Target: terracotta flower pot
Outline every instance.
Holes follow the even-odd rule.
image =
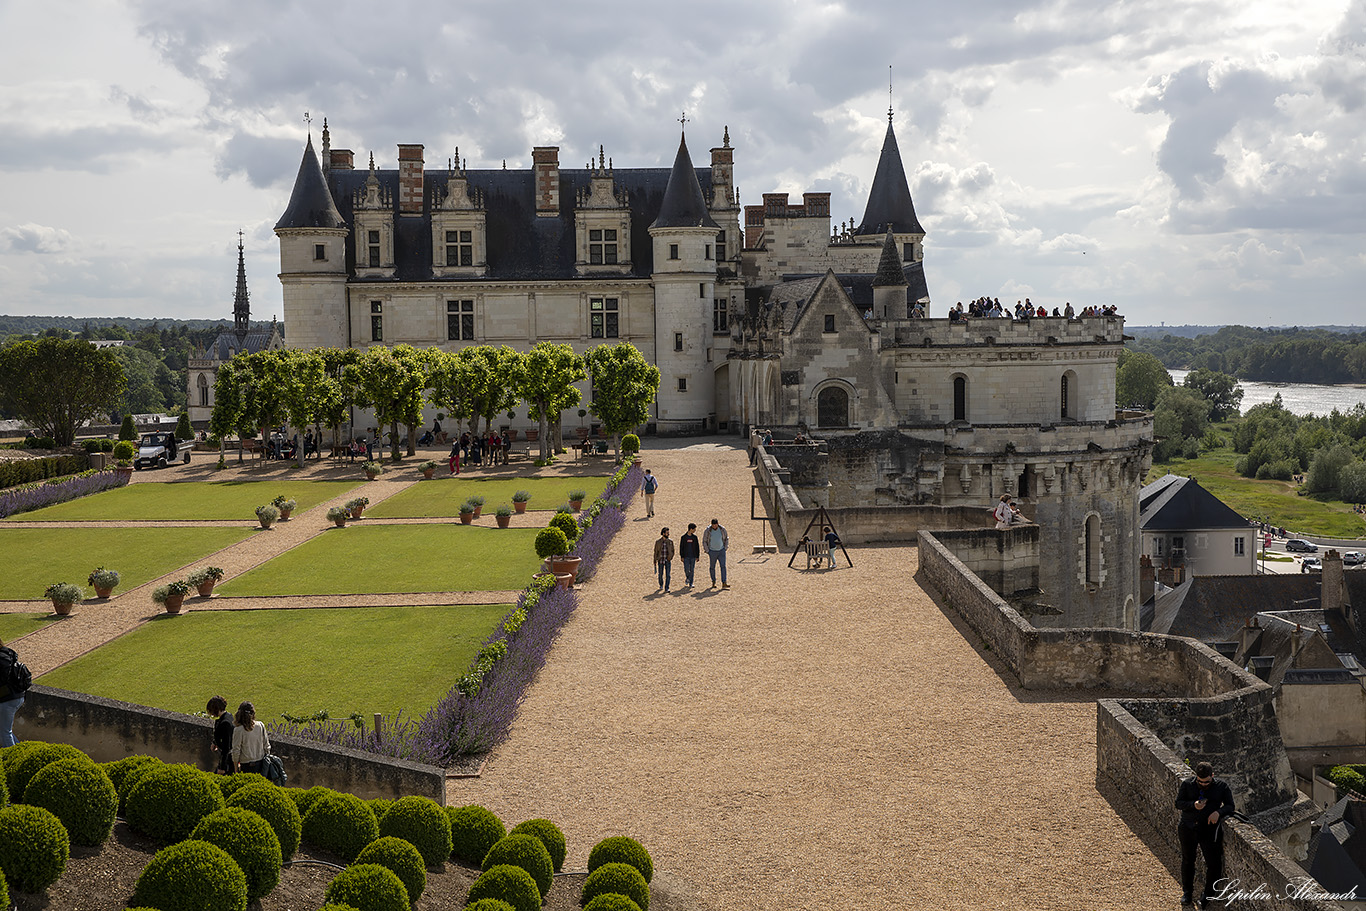
[[[573,500],[569,501],[570,507],[576,512],[581,510],[583,501],[581,500]]]
[[[177,614],[181,613],[185,595],[170,595],[165,601],[164,606],[166,613],[171,614]]]
[[[334,519],[334,524],[339,528],[344,528],[348,519],[342,518]]]
[[[524,514],[527,507],[527,502],[523,501],[514,501],[512,505],[516,514]]]
[[[511,516],[496,515],[497,524],[499,528],[508,528],[510,524]]]
[[[281,508],[280,513],[279,520],[284,521],[289,520],[292,514],[292,509]]]
[[[108,599],[111,595],[113,588],[111,587],[106,588],[96,587],[95,590],[97,597],[104,599]]]
[[[60,616],[67,616],[71,614],[73,609],[73,604],[68,602],[65,603],[54,600],[53,601],[54,612]]]
[[[216,583],[214,580],[210,580],[197,586],[198,595],[202,598],[209,598],[211,595]]]
[[[268,520],[262,517],[257,517],[261,528],[268,529],[272,527],[273,522],[272,520]]]
[[[351,519],[360,519],[366,507],[364,506],[356,506],[351,511]]]
[[[460,515],[460,520],[462,524],[468,525],[472,523],[474,516],[472,513],[465,513]]]
[[[433,477],[435,469],[429,469],[421,471],[424,478],[429,480]]]
[[[571,586],[576,579],[577,571],[582,558],[576,556],[553,556],[550,558],[551,570],[557,577],[562,574],[568,574],[571,579]]]
[[[562,589],[567,590],[572,589],[574,582],[574,575],[571,573],[556,573],[555,576],[557,586]]]
[[[476,519],[480,518],[482,510],[482,505],[477,505],[474,510],[473,514],[473,518]]]

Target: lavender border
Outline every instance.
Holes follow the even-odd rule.
[[[129,481],[128,473],[116,471],[93,471],[57,481],[32,483],[8,489],[0,493],[0,518],[31,511],[127,485]]]

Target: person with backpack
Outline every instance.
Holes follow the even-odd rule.
[[[16,651],[0,643],[0,747],[14,746],[17,741],[13,733],[13,724],[15,716],[24,703],[25,694],[32,684],[32,675],[28,668],[19,660]]]
[[[269,751],[270,743],[264,725],[256,721],[256,714],[252,702],[243,701],[234,718],[236,724],[232,733],[231,755],[235,771],[264,774],[265,758]]]
[[[658,482],[656,477],[652,475],[650,470],[646,469],[644,473],[643,488],[645,503],[647,511],[647,517],[654,517],[654,496],[658,488]]]

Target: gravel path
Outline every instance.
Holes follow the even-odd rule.
[[[483,803],[510,824],[539,815],[563,825],[571,848],[565,869],[583,869],[591,845],[608,834],[632,834],[651,848],[656,867],[700,884],[716,909],[919,908],[1141,909],[1174,907],[1177,892],[1169,874],[1095,789],[1095,703],[1085,694],[1025,693],[1008,684],[916,582],[914,547],[855,547],[853,570],[815,571],[786,567],[788,555],[751,555],[760,528],[748,519],[751,483],[744,449],[713,442],[647,450],[645,464],[661,477],[656,518],[646,520],[640,498],[520,710],[511,739],[491,754],[481,778],[450,781],[450,804]],[[732,590],[708,590],[705,565],[698,568],[699,589],[681,591],[681,564],[674,565],[675,592],[658,596],[650,565],[652,543],[666,522],[676,538],[691,520],[701,525],[718,516],[731,535]]]

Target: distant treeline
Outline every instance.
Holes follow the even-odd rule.
[[[1145,326],[1125,325],[1126,332],[1138,338],[1161,338],[1168,335],[1189,338],[1214,334],[1224,326],[1217,325]],[[1361,326],[1343,326],[1327,325],[1306,328],[1323,330],[1336,333],[1350,333],[1363,331]]]
[[[1366,330],[1339,332],[1324,328],[1300,328],[1268,329],[1239,326],[1226,326],[1211,334],[1191,338],[1170,334],[1159,338],[1139,337],[1129,346],[1134,350],[1152,353],[1169,369],[1207,369],[1230,374],[1240,379],[1270,382],[1325,384],[1366,383]]]
[[[123,328],[130,337],[151,326],[162,328],[178,328],[183,326],[190,331],[231,327],[231,322],[227,320],[191,319],[187,320],[169,319],[151,319],[127,317],[20,316],[0,315],[0,339],[13,334],[30,335],[42,333],[49,329],[65,329],[73,335],[80,335],[88,329],[93,332],[101,328],[116,326]],[[269,322],[252,321],[253,328],[268,329]],[[111,337],[96,333],[97,338]]]

